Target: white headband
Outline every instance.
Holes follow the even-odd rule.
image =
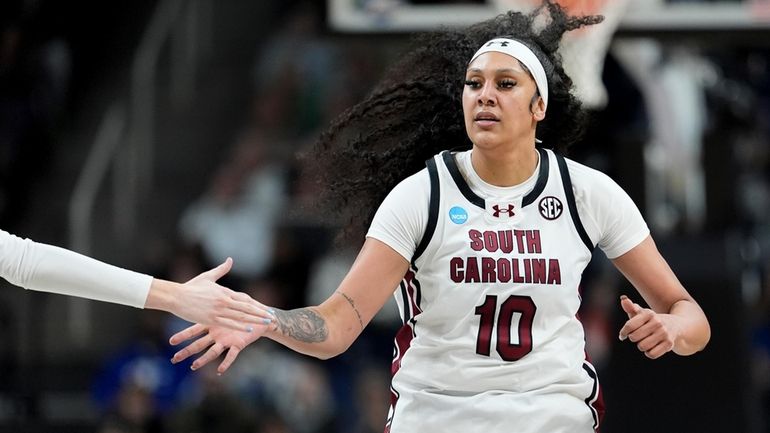
[[[485,43],[473,56],[469,63],[470,63],[482,54],[492,51],[504,53],[518,60],[529,69],[535,81],[536,85],[547,109],[548,102],[548,85],[546,75],[542,65],[532,50],[522,43],[513,39],[501,38],[495,38]]]

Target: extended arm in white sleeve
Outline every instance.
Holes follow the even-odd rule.
[[[0,230],[0,276],[15,285],[31,290],[55,293],[126,305],[140,308],[144,308],[153,277],[111,265],[65,249],[20,238],[4,231]]]

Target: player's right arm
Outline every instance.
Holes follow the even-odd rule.
[[[410,264],[403,257],[384,243],[373,238],[367,238],[357,258],[349,272],[335,292],[323,303],[318,307],[276,312],[276,327],[267,336],[299,352],[325,359],[342,353],[351,345],[392,294],[407,271]]]
[[[220,373],[226,370],[244,347],[264,335],[298,352],[320,358],[329,358],[344,352],[354,341],[376,313],[380,310],[406,273],[409,267],[408,257],[412,257],[418,242],[423,236],[428,217],[428,203],[430,195],[430,183],[427,171],[423,170],[404,180],[389,193],[376,213],[364,244],[351,268],[335,292],[321,305],[286,311],[276,310],[276,321],[268,326],[260,327],[252,334],[196,325],[178,333],[171,338],[170,343],[176,345],[196,337],[197,339],[178,352],[171,361],[176,362],[205,351],[193,364],[194,369],[210,362],[227,350],[227,355],[218,368]]]
[[[176,363],[205,350],[204,354],[194,361],[192,368],[197,369],[217,358],[227,349],[228,353],[218,369],[219,373],[226,371],[243,348],[263,335],[276,341],[298,352],[323,359],[335,356],[345,351],[355,340],[392,294],[407,271],[410,264],[405,258],[383,242],[370,237],[365,242],[352,267],[335,292],[320,305],[285,311],[275,310],[275,322],[250,335],[242,332],[195,325],[172,336],[170,342],[175,345],[195,337],[200,337],[174,355],[172,361]]]

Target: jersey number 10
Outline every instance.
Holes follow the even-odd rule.
[[[532,351],[532,328],[536,307],[531,297],[512,295],[500,304],[498,315],[498,295],[487,295],[483,304],[475,308],[475,314],[480,316],[479,331],[476,344],[476,353],[486,356],[490,356],[493,332],[495,325],[495,319],[497,314],[496,330],[496,350],[504,361],[517,361]],[[516,328],[517,342],[512,342],[512,326],[515,316],[518,316],[518,324]]]

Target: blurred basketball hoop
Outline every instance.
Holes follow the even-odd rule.
[[[753,15],[758,19],[762,19],[766,20],[770,19],[770,0],[749,0],[749,6]]]
[[[570,32],[565,35],[561,45],[560,52],[563,58],[565,71],[573,80],[576,95],[580,98],[586,108],[601,110],[607,103],[607,92],[602,80],[602,74],[605,57],[610,45],[613,35],[620,24],[629,0],[557,0],[571,15],[602,15],[606,18],[601,24]],[[499,11],[531,9],[539,5],[540,1],[528,0],[491,0]]]

